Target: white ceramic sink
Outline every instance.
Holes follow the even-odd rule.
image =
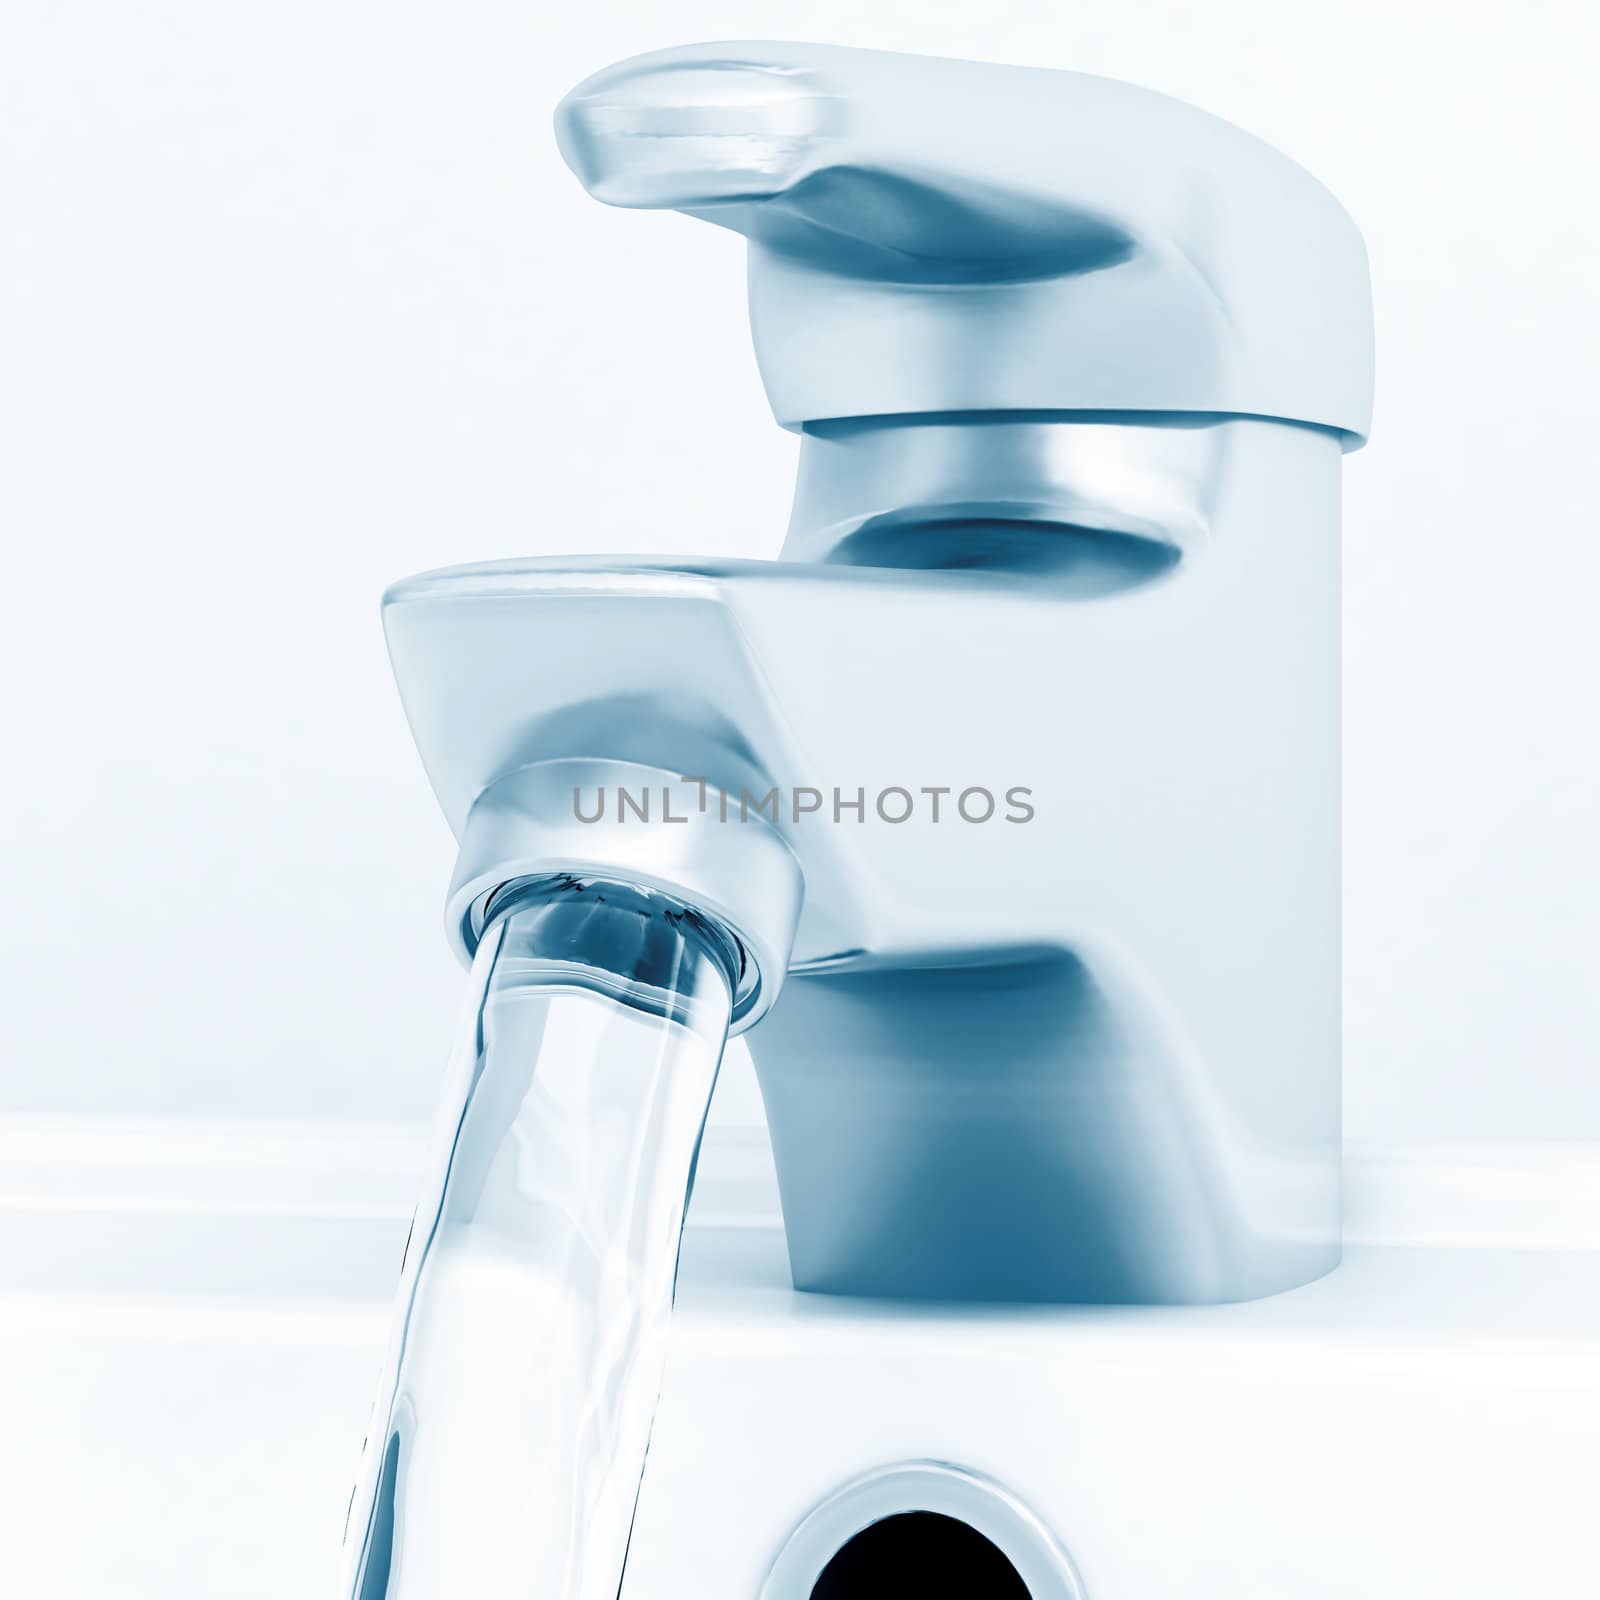
[[[711,1139],[685,1251],[673,1352],[630,1558],[627,1600],[671,1600],[660,1574],[695,1569],[704,1600],[754,1600],[786,1536],[813,1504],[865,1469],[906,1458],[952,1460],[1004,1484],[1054,1529],[1093,1600],[1537,1595],[1548,1600],[1597,1592],[1592,1529],[1600,1488],[1600,1166],[1589,1151],[1438,1153],[1426,1159],[1353,1153],[1348,1180],[1351,1243],[1340,1271],[1309,1287],[1250,1305],[1184,1310],[906,1309],[795,1295],[789,1288],[763,1144],[753,1132],[720,1130]],[[0,1423],[1,1574],[6,1591],[39,1600],[279,1600],[328,1591],[357,1449],[376,1379],[420,1139],[408,1131],[28,1126],[0,1129]]]

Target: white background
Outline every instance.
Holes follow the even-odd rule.
[[[573,81],[617,57],[695,38],[795,37],[1058,66],[1120,76],[1191,100],[1276,143],[1328,182],[1367,232],[1376,282],[1380,397],[1373,445],[1346,463],[1347,1130],[1382,1142],[1600,1139],[1600,863],[1597,859],[1595,377],[1600,368],[1592,65],[1576,5],[1226,0],[1191,9],[1168,0],[603,4],[414,0],[13,0],[0,19],[0,439],[3,893],[0,1112],[418,1120],[430,1110],[460,986],[439,928],[452,847],[423,782],[389,678],[376,612],[385,583],[426,566],[534,552],[616,550],[770,554],[782,535],[796,444],[770,423],[747,342],[739,242],[681,218],[609,212],[586,198],[555,155],[549,111]]]

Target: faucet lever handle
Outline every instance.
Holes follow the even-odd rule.
[[[580,83],[557,109],[557,138],[567,163],[596,198],[619,207],[678,209],[749,237],[752,322],[764,378],[779,420],[789,427],[835,417],[1003,410],[1236,411],[1326,425],[1359,441],[1370,414],[1370,307],[1365,252],[1355,227],[1324,188],[1280,153],[1228,124],[1160,94],[1088,75],[813,45],[764,42],[682,47],[624,61]]]
[[[972,69],[971,65],[802,46],[764,45],[662,53],[592,77],[563,102],[557,117],[558,141],[569,164],[596,199],[630,209],[677,209],[739,232],[775,252],[836,273],[900,282],[997,281],[1071,273],[1118,261],[1136,246],[1127,226],[1074,197],[1065,172],[1057,191],[1030,192],[1019,184],[1014,151],[986,151],[953,138],[937,83],[921,94],[920,67]],[[907,104],[886,120],[888,87],[873,63],[900,62],[915,80]]]

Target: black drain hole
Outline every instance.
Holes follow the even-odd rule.
[[[882,1600],[886,1596],[905,1596],[909,1600],[1030,1600],[1028,1589],[1008,1558],[987,1538],[963,1521],[940,1514],[920,1511],[894,1515],[868,1526],[846,1543],[827,1564],[811,1590],[811,1600]]]

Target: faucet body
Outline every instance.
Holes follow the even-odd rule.
[[[465,838],[474,801],[523,766],[575,754],[694,775],[778,826],[799,859],[807,887],[784,995],[749,1038],[768,1112],[797,1287],[908,1297],[1177,1302],[1247,1299],[1311,1279],[1337,1261],[1339,1116],[1338,438],[1326,430],[1255,419],[1030,420],[1041,478],[1028,489],[1080,519],[1013,526],[1000,507],[963,500],[963,519],[887,525],[865,566],[857,533],[802,528],[790,541],[827,559],[733,562],[525,561],[430,575],[392,590],[385,613],[391,651],[418,742],[448,816]]]
[[[622,891],[674,952],[699,928],[722,951],[720,1025],[748,1035],[770,1127],[794,1286],[884,1301],[1194,1305],[1262,1297],[1318,1277],[1339,1260],[1339,484],[1341,455],[1366,436],[1371,379],[1370,305],[1361,237],[1321,185],[1256,139],[1164,96],[1075,75],[768,42],[668,50],[597,73],[556,112],[562,154],[604,202],[678,210],[746,237],[758,361],[777,419],[802,437],[793,520],[775,559],[544,558],[457,568],[401,582],[384,601],[390,656],[421,755],[461,850],[445,923],[463,958],[509,935],[493,918],[511,884],[593,901],[611,927]],[[352,1517],[361,1600],[489,1572],[512,1592],[554,1561],[563,1595],[615,1594],[643,1458],[698,1123],[608,1111],[602,1050],[525,1065],[517,1030],[482,1026],[468,1043],[488,1095],[459,1128],[494,1133],[445,1148],[436,1214],[463,1222],[466,1243],[516,1233],[521,1266],[548,1259],[551,1308],[578,1306],[573,1369],[625,1376],[574,1390],[627,1397],[595,1413],[585,1505],[524,1504],[566,1436],[549,1393],[522,1414],[532,1454],[454,1450],[470,1409],[512,1433],[486,1366],[449,1401],[477,1317],[439,1287],[461,1251],[420,1257],[400,1310],[389,1414]],[[1038,1596],[1082,1593],[1049,1528],[984,1477],[928,1461],[856,1484],[837,1515],[968,1506]],[[583,957],[581,1016],[620,995],[641,1017],[638,952],[610,937]],[[815,1540],[840,1532],[823,1499],[769,1573],[770,1600],[810,1594]],[[515,1015],[544,1019],[568,956],[538,946]],[[683,1077],[685,1104],[703,1105],[721,1043],[709,1028]],[[544,1256],[550,1198],[562,1215],[613,1217],[614,1237],[584,1224]],[[541,1145],[577,1152],[531,1189],[518,1162]],[[663,1046],[636,1083],[640,1107],[675,1057]],[[593,1081],[598,1099],[553,1101],[542,1085]]]

